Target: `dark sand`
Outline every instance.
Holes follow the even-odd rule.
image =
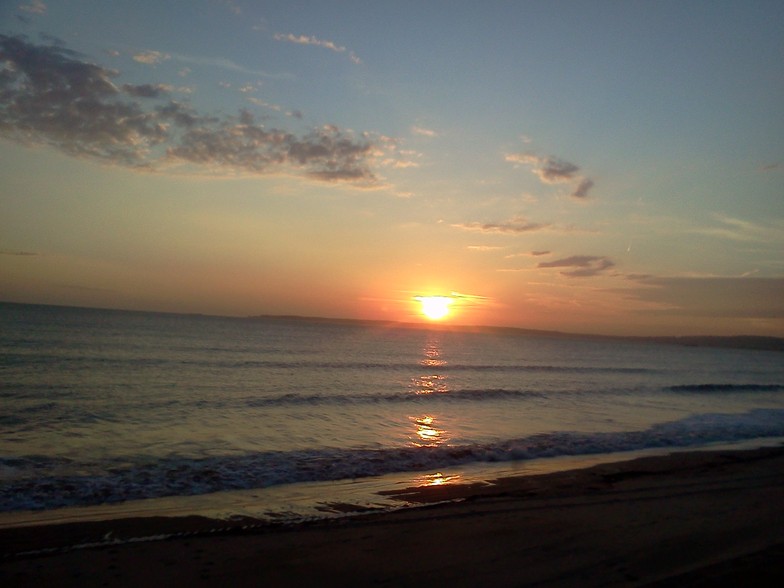
[[[401,498],[427,505],[419,508],[290,526],[279,526],[242,521],[229,523],[196,517],[132,519],[0,530],[0,586],[366,586],[743,586],[747,585],[784,586],[784,448],[767,448],[756,450],[682,453],[603,465],[584,470],[500,480],[491,485],[429,487],[405,492]],[[150,541],[72,548],[76,544],[149,536],[186,530],[190,535]],[[428,504],[441,499],[460,497],[459,503]]]

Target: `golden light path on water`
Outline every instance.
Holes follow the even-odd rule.
[[[447,365],[447,361],[442,358],[440,342],[435,337],[428,340],[423,349],[423,358],[419,363],[422,367],[428,369],[426,373],[416,378],[412,378],[411,386],[412,392],[419,395],[442,394],[448,394],[447,376],[438,369]],[[446,430],[440,428],[437,416],[432,414],[414,416],[408,416],[415,428],[415,433],[411,441],[412,445],[423,448],[436,447],[447,444],[450,436]],[[458,474],[445,474],[441,472],[435,472],[418,476],[412,481],[412,485],[417,487],[428,486],[438,486],[458,482],[462,477]]]

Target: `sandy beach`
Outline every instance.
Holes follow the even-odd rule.
[[[422,507],[293,525],[271,525],[249,520],[216,521],[198,517],[132,519],[5,529],[0,532],[0,583],[5,586],[299,586],[311,585],[466,586],[692,586],[781,585],[784,580],[784,448],[765,448],[747,451],[694,452],[644,458],[561,473],[497,480],[490,484],[433,486],[400,491],[400,498]]]

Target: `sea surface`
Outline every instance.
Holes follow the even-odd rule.
[[[652,449],[694,448],[736,442],[762,442],[784,436],[784,354],[772,351],[691,347],[655,343],[325,322],[275,318],[233,318],[103,310],[0,303],[0,512],[29,511],[274,488],[278,496],[297,492],[307,483],[336,483],[401,473],[419,479],[446,480],[461,468],[494,463],[518,464],[570,456],[591,456]]]

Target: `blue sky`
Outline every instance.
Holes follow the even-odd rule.
[[[784,335],[784,6],[779,2],[253,2],[210,0],[171,2],[34,1],[0,2],[2,98],[0,105],[0,300],[239,315],[277,313],[421,321],[416,296],[452,297],[448,320],[463,324],[488,324],[602,333]]]

